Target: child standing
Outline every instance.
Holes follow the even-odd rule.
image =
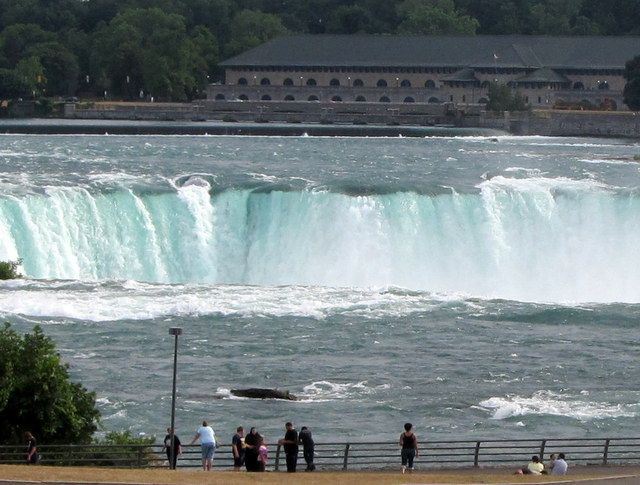
[[[261,439],[258,449],[258,462],[259,472],[264,472],[267,464],[268,458],[268,450],[265,444],[264,439]]]

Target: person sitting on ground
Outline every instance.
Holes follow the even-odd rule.
[[[516,474],[528,474],[541,475],[544,471],[544,465],[540,461],[538,455],[533,455],[530,463],[525,467],[517,471]]]
[[[557,458],[555,454],[551,454],[549,458],[549,460],[546,466],[547,471],[551,471],[553,468],[555,464]]]
[[[551,475],[555,475],[559,476],[566,475],[567,470],[568,466],[567,462],[565,460],[565,453],[560,453],[557,460],[555,461],[554,466],[551,472]]]

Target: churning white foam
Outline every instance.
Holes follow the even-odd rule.
[[[605,402],[595,402],[585,401],[582,396],[565,395],[547,391],[538,391],[530,397],[515,395],[503,397],[493,397],[479,403],[479,408],[492,413],[491,419],[502,420],[510,418],[530,415],[549,416],[562,416],[584,421],[617,417],[634,417],[638,414],[632,409],[622,404],[613,404]]]

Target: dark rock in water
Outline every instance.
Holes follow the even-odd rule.
[[[276,399],[298,401],[297,397],[288,391],[282,391],[277,389],[257,388],[249,388],[247,389],[233,389],[229,392],[235,396],[242,397],[260,399]]]

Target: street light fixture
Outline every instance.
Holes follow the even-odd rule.
[[[175,336],[174,351],[173,376],[172,397],[171,412],[170,445],[170,469],[175,470],[176,454],[177,450],[176,449],[174,439],[175,413],[176,391],[177,361],[178,336],[182,334],[182,328],[176,327],[169,328],[169,334]]]

